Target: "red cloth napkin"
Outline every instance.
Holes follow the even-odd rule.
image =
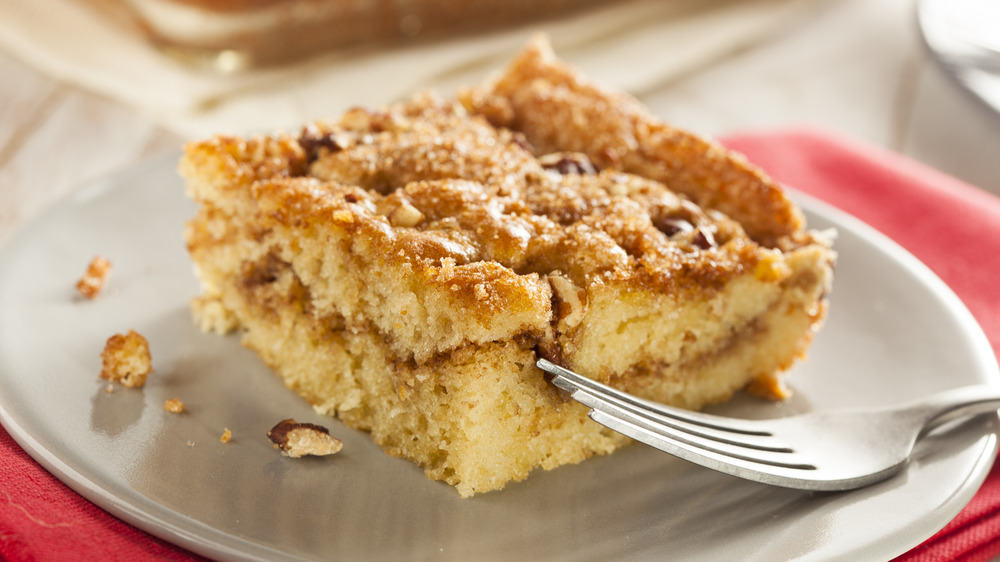
[[[779,181],[826,201],[854,215],[896,240],[930,267],[960,296],[986,331],[994,350],[1000,355],[1000,243],[1000,199],[884,149],[805,130],[763,134],[737,135],[724,139],[725,144],[747,155]],[[190,560],[198,557],[125,524],[77,495],[36,463],[0,428],[0,558],[8,560],[49,560],[86,558],[105,560]],[[984,561],[1000,552],[1000,468],[995,468],[971,503],[935,536],[898,559],[907,562],[949,560]]]

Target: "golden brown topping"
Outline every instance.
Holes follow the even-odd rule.
[[[790,249],[807,242],[800,214],[776,185],[737,156],[716,145],[659,123],[631,97],[601,90],[552,57],[546,45],[538,43],[526,50],[497,82],[462,93],[456,101],[423,94],[381,110],[353,108],[337,120],[308,124],[297,138],[282,136],[241,140],[222,137],[189,147],[183,166],[218,172],[218,181],[202,170],[197,197],[213,199],[212,190],[246,188],[246,197],[233,199],[259,217],[262,230],[309,225],[346,231],[347,238],[371,241],[365,255],[390,267],[405,267],[431,284],[454,278],[449,286],[474,315],[490,316],[489,307],[518,305],[523,310],[548,301],[552,291],[544,276],[556,273],[583,289],[609,281],[666,292],[711,290],[755,267],[760,246]]]
[[[224,444],[231,442],[232,434],[229,428],[224,428],[224,432],[222,434],[220,438],[220,442]]]
[[[111,263],[106,259],[100,256],[95,256],[89,264],[85,273],[76,285],[78,292],[83,296],[89,299],[95,299],[99,294],[103,288],[111,272]]]
[[[546,152],[583,152],[602,169],[612,168],[660,181],[704,207],[718,209],[742,223],[753,239],[767,246],[775,246],[785,237],[797,237],[805,225],[801,214],[775,183],[741,157],[708,140],[666,125],[652,116],[633,97],[601,89],[575,69],[557,59],[544,38],[537,38],[511,64],[498,80],[483,87],[469,89],[461,93],[463,104],[471,113],[481,115],[497,126],[512,128],[522,132],[535,149]]]
[[[127,387],[142,387],[145,383],[147,378],[153,371],[148,343],[145,337],[131,329],[127,334],[116,334],[109,338],[101,355],[103,363],[100,377],[114,382],[118,382]]]
[[[579,283],[607,272],[626,277],[631,269],[651,268],[664,272],[661,282],[696,274],[692,254],[720,246],[745,234],[739,225],[720,213],[708,213],[658,181],[614,170],[598,172],[586,154],[559,152],[536,158],[522,147],[508,130],[495,128],[455,107],[433,98],[420,98],[397,108],[407,119],[340,149],[320,155],[310,167],[310,177],[259,188],[258,193],[266,199],[267,192],[280,193],[284,200],[264,208],[283,223],[301,211],[328,216],[346,228],[369,230],[385,243],[378,246],[388,258],[439,266],[449,259],[460,265],[491,261],[521,274],[561,271]],[[356,128],[367,114],[355,109],[348,121]],[[712,257],[714,276],[729,267],[725,261]],[[329,129],[326,134],[355,135],[355,129]],[[678,247],[692,256],[677,256]]]
[[[179,414],[184,411],[184,403],[180,399],[176,398],[172,398],[165,401],[164,406],[164,410],[172,413]]]
[[[275,448],[280,448],[286,456],[297,458],[308,455],[320,456],[334,454],[340,451],[343,446],[341,441],[329,435],[327,428],[309,423],[299,423],[292,419],[285,419],[280,422],[267,433],[268,438],[274,443]]]

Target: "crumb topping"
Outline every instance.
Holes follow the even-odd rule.
[[[541,302],[549,297],[545,275],[562,274],[581,287],[611,281],[666,293],[713,290],[732,278],[756,269],[760,248],[794,249],[814,242],[799,213],[780,187],[738,155],[712,142],[661,123],[628,95],[602,90],[554,57],[544,40],[537,40],[519,55],[499,79],[448,99],[428,92],[382,109],[354,107],[337,119],[308,123],[298,134],[248,138],[221,137],[190,145],[183,166],[218,174],[211,188],[191,193],[202,204],[214,199],[214,190],[246,189],[265,222],[287,225],[316,224],[347,230],[350,237],[370,239],[379,259],[425,269],[431,278],[449,266],[470,277],[469,303]],[[498,277],[495,266],[504,269],[509,288],[518,285],[518,294],[493,291],[475,278]]]
[[[288,161],[281,175],[257,162],[254,169],[243,169],[254,197],[269,220],[291,225],[304,220],[330,224],[372,238],[384,259],[442,270],[452,264],[473,277],[490,276],[493,265],[519,276],[561,273],[584,286],[602,278],[671,290],[719,286],[720,281],[754,266],[754,242],[738,223],[717,210],[706,210],[661,182],[610,167],[601,169],[585,153],[563,152],[536,155],[518,134],[467,112],[461,104],[426,95],[380,112],[356,109],[337,122],[312,123],[296,138],[251,141],[240,147],[227,146],[233,139],[217,138],[215,150],[281,153]],[[478,300],[485,298],[481,291],[469,293]],[[262,141],[268,148],[253,145]]]
[[[426,96],[381,112],[350,111],[339,123],[310,125],[298,140],[311,163],[302,190],[317,197],[319,204],[338,208],[333,217],[348,228],[382,231],[389,253],[411,261],[440,267],[447,260],[459,266],[479,262],[495,262],[519,274],[565,272],[578,281],[607,274],[651,281],[650,276],[661,276],[660,282],[672,281],[699,271],[696,262],[708,263],[702,255],[734,240],[733,247],[749,241],[739,224],[718,212],[707,212],[659,182],[611,168],[600,170],[585,153],[558,152],[536,155],[509,129],[494,127],[481,117],[468,114],[461,105]],[[725,252],[715,252],[710,273],[743,268]],[[329,143],[316,142],[318,134],[336,140]],[[705,279],[690,279],[702,285]]]
[[[584,152],[600,168],[612,168],[657,180],[686,195],[702,207],[720,210],[740,222],[753,239],[771,248],[799,236],[804,227],[804,218],[781,188],[744,158],[711,141],[669,126],[655,118],[633,97],[601,88],[573,67],[557,59],[544,37],[537,37],[510,64],[504,73],[490,83],[460,92],[463,103],[470,111],[484,116],[495,126],[517,129],[540,154],[559,150]]]

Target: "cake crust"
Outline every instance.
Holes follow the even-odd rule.
[[[466,495],[496,489],[538,467],[550,468],[615,450],[628,440],[588,420],[585,409],[549,385],[534,364],[539,355],[640,396],[692,409],[723,400],[747,385],[780,398],[777,376],[803,354],[825,314],[834,258],[828,238],[805,229],[801,214],[778,186],[741,157],[711,142],[661,124],[630,97],[598,88],[555,58],[544,42],[536,39],[498,78],[449,99],[426,93],[383,109],[352,108],[337,120],[308,123],[297,136],[219,137],[189,144],[180,165],[190,194],[201,207],[186,229],[188,247],[205,291],[193,305],[204,329],[222,332],[241,328],[245,343],[319,410],[368,431],[391,454],[409,458]]]

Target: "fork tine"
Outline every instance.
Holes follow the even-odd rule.
[[[553,384],[571,393],[576,388],[585,389],[605,397],[613,398],[621,404],[627,404],[648,412],[653,412],[667,418],[723,432],[741,435],[773,436],[772,432],[760,420],[745,420],[731,421],[719,416],[710,416],[641,399],[618,390],[543,359],[539,359],[536,365],[543,370],[562,379],[554,379]]]
[[[620,401],[614,397],[595,390],[578,388],[572,392],[574,399],[592,408],[637,418],[639,423],[648,425],[657,432],[670,432],[680,439],[694,440],[699,446],[721,448],[725,446],[728,454],[749,454],[749,450],[738,453],[738,449],[745,449],[762,452],[781,453],[789,453],[793,452],[790,446],[772,435],[763,435],[756,433],[739,434],[731,431],[722,431],[699,424],[689,423],[682,419],[660,415],[658,412],[646,410],[642,405]]]
[[[690,412],[639,399],[550,363],[539,366],[556,375],[552,383],[570,392],[576,400],[593,409],[589,416],[596,421],[655,447],[677,454],[675,449],[681,449],[693,454],[703,455],[707,453],[719,455],[726,459],[739,459],[746,462],[791,469],[807,470],[816,469],[813,465],[799,461],[791,448],[773,437],[771,433],[760,430],[744,430],[738,427],[701,419],[691,420]],[[677,455],[692,460],[685,455]]]
[[[731,463],[742,461],[743,466],[764,465],[771,467],[798,470],[816,470],[814,465],[801,461],[796,453],[790,449],[763,449],[755,447],[746,447],[740,443],[719,441],[696,434],[677,430],[658,423],[654,420],[633,413],[581,390],[573,396],[586,405],[592,405],[579,398],[589,399],[594,403],[590,416],[593,420],[652,446],[703,465],[702,458],[707,458],[720,462]],[[677,451],[683,451],[688,454],[682,454]]]
[[[620,417],[597,410],[591,410],[591,416],[593,420],[614,430],[681,459],[725,473],[747,479],[773,484],[795,487],[809,487],[800,484],[814,481],[806,475],[818,471],[814,465],[782,462],[769,462],[758,459],[733,455],[699,447],[674,439],[670,436],[629,423]],[[832,485],[829,489],[841,489]]]

